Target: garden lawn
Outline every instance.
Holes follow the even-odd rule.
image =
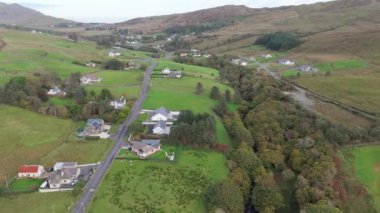
[[[195,77],[198,77],[210,79],[214,79],[218,77],[219,75],[219,71],[213,68],[184,64],[178,63],[168,60],[162,59],[158,59],[160,60],[157,60],[159,64],[156,69],[156,70],[160,71],[166,68],[174,69],[175,70],[182,70],[186,73],[184,74]]]
[[[225,156],[221,153],[197,150],[183,149],[180,154],[176,163],[164,162],[143,161],[135,160],[130,167],[129,161],[115,161],[109,173],[104,180],[89,209],[89,212],[172,212],[206,212],[202,202],[202,195],[205,189],[211,184],[221,180],[227,177],[228,173]]]
[[[296,70],[286,70],[288,71],[284,71],[281,75],[283,78],[296,77],[300,74],[300,72]]]
[[[33,179],[16,179],[10,184],[9,189],[13,192],[29,192],[35,190],[37,190],[44,181],[45,180]]]
[[[144,73],[140,71],[105,71],[97,73],[97,77],[103,78],[101,82],[86,87],[87,91],[93,90],[98,96],[101,90],[105,88],[110,90],[113,95],[116,96],[115,98],[122,96],[130,98],[137,98],[140,92],[141,85]]]
[[[380,211],[380,146],[376,145],[373,146],[361,147],[347,150],[352,152],[353,158],[352,165],[356,174],[358,178],[365,186],[367,190],[372,196],[375,203],[375,206],[378,211]]]

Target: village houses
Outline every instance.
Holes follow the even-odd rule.
[[[47,95],[52,96],[60,96],[62,97],[66,96],[66,92],[63,91],[56,86],[55,87],[50,89],[47,93]]]
[[[108,133],[111,128],[111,126],[105,124],[103,119],[88,119],[87,121],[87,125],[86,127],[80,135],[81,136],[85,138],[88,137],[98,137],[101,139],[106,139],[110,137]]]
[[[148,157],[161,150],[161,147],[160,140],[142,140],[141,142],[137,142],[133,143],[132,148],[132,152],[136,153],[140,158],[144,159]]]
[[[50,189],[70,188],[78,181],[78,178],[81,172],[80,168],[76,168],[78,167],[74,168],[64,168],[60,170],[55,171],[50,174],[47,180]]]
[[[280,64],[284,65],[291,66],[295,65],[295,62],[288,59],[281,59],[277,62]]]

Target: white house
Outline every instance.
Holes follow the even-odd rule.
[[[121,53],[117,51],[112,50],[112,51],[109,52],[109,57],[116,57],[121,55]]]
[[[203,57],[206,58],[210,58],[211,56],[211,54],[204,54]]]
[[[126,104],[126,99],[123,97],[120,98],[120,99],[113,101],[110,102],[110,105],[114,107],[116,109],[121,109],[125,108]]]
[[[163,74],[170,74],[171,73],[171,69],[170,68],[166,68],[161,71]]]
[[[158,135],[169,135],[170,133],[170,131],[171,127],[167,125],[166,121],[161,121],[163,120],[159,121],[153,126],[153,134]]]
[[[87,62],[86,65],[88,67],[96,68],[97,64],[92,62]]]
[[[81,84],[86,85],[90,84],[97,83],[101,82],[102,79],[96,76],[96,74],[89,74],[85,75],[82,75],[80,79],[81,83]]]
[[[51,88],[47,93],[48,95],[53,96],[66,96],[66,92],[63,91],[57,87],[53,87],[55,88]]]
[[[249,64],[247,62],[243,61],[243,63],[242,61],[240,65],[243,66],[247,66]]]
[[[21,178],[39,178],[44,171],[44,167],[40,165],[23,165],[19,167],[18,172],[18,177]]]
[[[295,65],[295,62],[288,59],[281,59],[281,61],[280,59],[278,63],[283,65],[287,65],[290,66]]]
[[[58,162],[54,165],[53,169],[54,167],[54,171],[63,170],[61,169],[70,168],[77,168],[78,165],[77,162]]]
[[[81,172],[82,171],[78,168],[64,168],[64,169],[56,171],[50,174],[50,175],[48,178],[48,183],[51,189],[58,189],[64,187],[65,184],[67,189],[68,188],[75,184]]]
[[[187,57],[188,55],[188,53],[180,53],[180,57]]]

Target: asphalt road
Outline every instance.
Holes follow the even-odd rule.
[[[128,128],[138,117],[140,113],[143,104],[146,99],[152,72],[157,65],[154,61],[146,70],[139,99],[135,103],[133,107],[129,116],[123,124],[121,124],[116,134],[112,138],[116,143],[112,149],[105,158],[105,160],[98,166],[96,171],[87,184],[80,199],[76,204],[72,211],[74,213],[85,213],[87,208],[95,194],[100,184],[107,173],[113,161],[118,153],[120,149],[125,143],[124,139],[128,132]]]

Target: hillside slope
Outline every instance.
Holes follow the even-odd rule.
[[[47,16],[39,12],[22,6],[18,4],[10,4],[0,3],[0,24],[13,25],[25,26],[30,27],[47,27],[51,25],[54,25],[62,23],[71,23],[72,21],[56,18],[49,16]]]

